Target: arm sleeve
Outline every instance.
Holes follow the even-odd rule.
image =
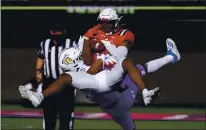
[[[122,59],[123,58],[127,57],[128,53],[128,51],[127,47],[123,46],[116,47],[116,46],[110,43],[106,43],[105,45],[104,43],[106,50],[107,48],[108,52],[118,60]]]
[[[116,47],[115,45],[111,44],[107,43],[109,44],[104,44],[106,49],[107,49],[109,53],[115,57],[116,57],[117,60],[119,60],[123,58],[127,57],[128,53],[128,51],[127,47],[123,46]],[[128,42],[128,44],[134,44],[135,37],[133,33],[131,31],[127,31],[125,34],[125,40],[123,40]]]

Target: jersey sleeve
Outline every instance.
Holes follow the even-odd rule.
[[[42,59],[44,59],[45,58],[43,46],[44,46],[43,43],[45,42],[42,41],[40,45],[40,47],[38,51],[37,56]]]
[[[125,40],[131,42],[129,43],[134,44],[135,38],[135,37],[134,33],[128,30],[125,34],[126,38],[125,36]]]

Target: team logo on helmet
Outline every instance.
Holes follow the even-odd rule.
[[[65,60],[65,62],[69,64],[73,62],[72,61],[71,58],[67,57]]]
[[[72,63],[72,59],[69,57],[67,56],[69,55],[65,55],[63,59],[64,59],[62,62],[62,63],[67,65]]]

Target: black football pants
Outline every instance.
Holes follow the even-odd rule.
[[[73,130],[74,118],[74,101],[75,99],[74,88],[70,86],[68,86],[60,92],[53,95],[49,96],[45,98],[42,104],[43,108],[44,117],[45,125],[45,130],[55,130],[57,118],[59,115],[59,119],[60,125],[59,130]],[[45,90],[51,84],[56,80],[54,79],[48,78],[44,79],[44,80],[42,89]]]

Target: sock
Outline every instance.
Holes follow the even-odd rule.
[[[149,73],[157,71],[159,69],[165,65],[172,62],[174,59],[174,57],[170,55],[167,55],[161,58],[150,61],[146,63],[147,68],[147,72]]]
[[[137,68],[140,72],[142,76],[146,75],[147,71],[147,66],[144,64],[137,64],[136,66]]]

